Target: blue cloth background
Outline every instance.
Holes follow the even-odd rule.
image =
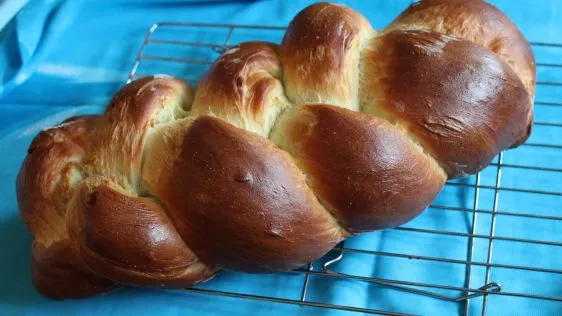
[[[206,295],[181,291],[144,290],[128,288],[87,300],[55,302],[40,297],[31,286],[29,268],[29,251],[32,238],[19,218],[15,196],[15,176],[32,138],[43,128],[55,124],[72,115],[101,112],[111,95],[125,82],[148,27],[158,21],[204,22],[274,25],[286,25],[294,15],[312,1],[153,1],[127,0],[99,1],[32,1],[0,31],[0,314],[78,314],[82,315],[137,314],[273,315],[348,314],[352,313]],[[309,301],[426,315],[448,315],[461,313],[463,305],[398,291],[360,281],[312,276],[307,297]],[[465,265],[394,257],[348,253],[334,269],[355,275],[464,287]],[[390,230],[360,236],[345,243],[349,248],[466,260],[467,237],[417,233],[401,230]],[[491,0],[513,20],[531,41],[562,43],[562,2],[556,0],[528,1]],[[299,300],[304,278],[302,274],[249,275],[226,272],[200,288]],[[495,240],[492,262],[562,270],[562,247],[539,245]],[[502,283],[504,291],[562,297],[562,275],[558,273],[542,273],[492,267],[490,280]],[[497,216],[496,236],[562,242],[562,222]],[[542,195],[500,190],[498,211],[562,216],[562,196]],[[562,313],[562,303],[505,296],[489,296],[487,308],[489,315],[558,315]],[[562,173],[502,168],[501,187],[562,192]],[[470,233],[472,218],[470,213],[431,208],[404,227],[422,228]],[[524,146],[504,154],[504,163],[562,168],[562,149]],[[410,0],[340,1],[362,12],[376,28],[382,28],[409,4]],[[434,204],[472,208],[474,203],[474,189],[448,185]],[[188,68],[184,65],[142,62],[138,73],[166,72],[189,79],[196,78],[205,68]],[[530,143],[562,144],[562,127],[541,125],[535,127]],[[221,43],[226,35],[217,30],[194,30],[181,32],[181,39]],[[146,54],[176,54],[185,58],[214,58],[216,54],[171,47],[154,48]],[[562,123],[562,107],[536,105],[536,122]],[[242,30],[233,33],[232,42],[253,39],[278,41],[283,33]],[[545,63],[561,63],[562,48],[535,46],[536,60]],[[537,102],[562,102],[562,88],[540,84],[537,89]],[[562,68],[539,66],[537,80],[561,82]],[[475,239],[474,261],[486,262],[488,239]],[[480,210],[493,209],[494,190],[482,189],[478,201]],[[477,288],[484,284],[485,267],[475,266],[472,270],[471,288]],[[489,235],[491,216],[479,214],[476,234]],[[494,186],[496,178],[496,167],[492,166],[482,173],[481,185]],[[172,29],[160,28],[154,37],[173,39],[179,35]],[[470,302],[470,315],[481,315],[482,297]],[[457,296],[457,291],[432,289],[442,294]],[[459,182],[475,183],[474,177]]]

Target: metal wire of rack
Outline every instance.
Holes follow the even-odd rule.
[[[382,315],[404,315],[403,313],[315,301],[308,298],[309,283],[312,276],[353,280],[376,284],[397,290],[418,294],[440,300],[462,304],[461,315],[468,315],[471,307],[469,303],[472,299],[482,297],[481,314],[486,315],[489,298],[493,296],[502,296],[551,301],[562,303],[562,291],[560,296],[535,294],[531,291],[525,292],[521,291],[511,292],[503,290],[499,281],[508,282],[510,280],[492,280],[491,275],[492,269],[507,269],[514,272],[525,271],[562,275],[562,268],[543,268],[525,264],[510,264],[494,262],[494,245],[498,242],[520,243],[562,248],[562,232],[559,240],[545,240],[496,235],[496,224],[499,217],[511,217],[523,221],[531,220],[556,221],[562,223],[562,216],[528,212],[503,211],[499,209],[501,193],[530,194],[540,196],[562,196],[561,191],[502,185],[502,172],[507,169],[511,170],[548,173],[554,179],[562,179],[562,168],[529,164],[503,162],[505,153],[500,153],[487,169],[492,171],[495,181],[490,184],[481,184],[481,173],[474,176],[473,183],[449,181],[446,186],[469,190],[472,195],[472,207],[465,207],[442,205],[430,205],[432,209],[445,212],[459,212],[470,214],[471,224],[467,232],[463,232],[426,228],[400,227],[393,229],[422,235],[427,234],[465,238],[468,245],[465,259],[455,259],[406,253],[399,253],[358,249],[346,246],[343,242],[333,249],[331,258],[317,265],[311,263],[307,267],[289,272],[304,275],[299,299],[292,299],[207,289],[191,288],[186,290],[196,293],[262,301]],[[127,82],[137,78],[159,72],[156,67],[168,63],[200,68],[199,75],[212,64],[216,56],[232,46],[231,41],[236,31],[242,30],[262,33],[267,32],[276,33],[275,37],[281,36],[286,28],[274,26],[163,22],[151,26],[136,57]],[[388,257],[465,266],[464,286],[453,286],[431,283],[354,275],[336,271],[338,264],[342,264],[346,255],[356,253],[366,255]],[[225,40],[221,43],[199,39],[193,40],[183,40],[181,35],[210,30],[224,32]],[[168,47],[189,47],[204,53],[207,58],[185,58],[186,55],[176,56],[167,56]],[[522,146],[531,148],[561,150],[562,145],[556,144],[530,141]],[[483,239],[487,245],[485,260],[476,260],[474,256],[475,242]],[[472,272],[477,266],[485,269],[484,282],[478,287],[473,286]],[[540,93],[534,107],[562,108],[562,102],[547,100],[540,100]],[[176,75],[195,85],[199,76],[190,74],[189,68],[183,67]],[[562,44],[531,42],[533,48],[545,48],[558,50],[562,56]],[[487,234],[478,233],[480,216],[492,217]],[[562,122],[536,120],[533,127],[562,128]],[[491,205],[488,209],[481,207],[483,190],[493,191],[486,196],[491,200]],[[561,68],[562,64],[547,62],[537,62],[537,68]],[[536,86],[562,86],[562,82],[542,81],[538,80]],[[158,32],[171,31],[174,39],[160,38],[155,36]],[[456,295],[441,294],[440,290],[454,291]],[[562,159],[562,150],[556,154]],[[150,62],[144,69],[139,71],[143,65]]]

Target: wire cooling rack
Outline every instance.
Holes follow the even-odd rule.
[[[349,247],[342,242],[322,261],[291,272],[304,276],[297,298],[282,298],[261,293],[259,295],[206,288],[194,288],[186,290],[207,295],[217,295],[240,299],[246,299],[356,312],[389,315],[404,315],[398,312],[337,304],[310,299],[309,294],[310,281],[312,277],[334,278],[377,284],[382,287],[429,297],[439,302],[452,302],[460,305],[458,309],[461,315],[474,314],[473,308],[485,316],[491,298],[500,296],[553,302],[562,308],[562,291],[555,295],[540,294],[540,284],[531,280],[513,292],[505,289],[523,271],[535,272],[559,282],[562,289],[562,264],[544,268],[534,264],[537,260],[527,260],[523,258],[532,254],[521,252],[521,260],[505,263],[499,258],[494,257],[494,248],[498,242],[503,247],[511,247],[515,252],[522,248],[515,245],[529,245],[533,247],[547,247],[554,256],[562,254],[562,225],[557,225],[559,239],[552,240],[528,238],[515,229],[510,236],[496,234],[497,222],[510,217],[524,226],[533,221],[556,223],[562,223],[562,216],[555,215],[557,210],[538,211],[530,209],[523,211],[500,210],[501,198],[508,199],[515,195],[522,195],[539,204],[544,199],[562,197],[562,192],[524,184],[502,185],[502,173],[507,172],[524,178],[528,173],[541,173],[543,181],[562,181],[562,145],[549,142],[536,141],[531,138],[523,147],[526,155],[542,155],[546,150],[553,159],[553,164],[534,165],[530,159],[505,159],[506,152],[499,154],[486,170],[465,181],[449,181],[446,187],[458,189],[470,197],[469,206],[432,205],[428,208],[439,212],[461,212],[469,215],[470,221],[466,231],[456,231],[426,227],[398,227],[393,230],[416,234],[420,239],[429,234],[460,239],[466,243],[466,255],[462,259],[422,255],[415,253],[401,253],[360,249]],[[219,55],[233,43],[250,40],[280,41],[286,27],[248,25],[162,22],[151,26],[130,72],[128,82],[136,78],[156,73],[167,73],[184,79],[194,85],[200,77]],[[462,266],[463,283],[455,286],[437,283],[349,274],[337,271],[339,265],[345,265],[345,258],[354,254],[392,258],[398,260],[409,260],[413,265],[423,262]],[[557,64],[554,57],[553,61],[537,62],[538,76],[535,110],[549,113],[549,119],[542,121],[535,116],[534,130],[543,129],[543,134],[550,135],[549,141],[561,134],[562,123],[555,120],[562,118],[562,102],[557,102],[550,89],[560,89],[562,82],[540,81],[543,72],[562,70],[562,64]],[[545,56],[562,56],[562,44],[532,42],[534,51],[545,50]],[[509,278],[491,279],[492,271],[499,269],[507,271],[499,276],[511,275]],[[486,249],[482,258],[475,258],[475,246],[477,242]],[[474,281],[473,269],[482,269],[484,277]],[[221,37],[225,40],[217,43],[215,39]],[[476,305],[472,303],[475,299],[479,299]],[[485,176],[490,181],[483,182]]]

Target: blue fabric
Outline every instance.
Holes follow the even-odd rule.
[[[55,302],[40,297],[31,286],[29,268],[29,251],[32,238],[19,218],[15,196],[15,176],[32,138],[42,129],[73,115],[102,112],[109,98],[126,80],[147,30],[152,23],[163,21],[232,23],[272,25],[286,25],[293,15],[312,1],[148,1],[132,0],[110,1],[45,1],[30,2],[0,33],[0,146],[2,162],[0,167],[0,314],[73,314],[88,315],[153,314],[172,315],[179,314],[210,315],[231,314],[306,315],[314,313],[343,315],[352,313],[206,295],[180,291],[145,290],[128,288],[87,300]],[[395,290],[356,280],[311,276],[307,296],[308,301],[415,314],[448,315],[460,313],[464,305]],[[459,264],[347,252],[344,259],[332,268],[338,271],[355,275],[464,287],[465,265]],[[345,243],[349,248],[462,260],[466,260],[467,238],[397,230],[389,230],[360,236]],[[562,3],[556,0],[528,1],[491,1],[515,21],[530,41],[562,43]],[[225,272],[199,288],[299,300],[304,276],[290,273],[259,276]],[[562,247],[494,240],[493,263],[561,269]],[[562,275],[558,273],[542,273],[492,267],[490,280],[502,283],[504,291],[562,297]],[[562,222],[498,215],[495,228],[496,236],[562,242]],[[562,196],[533,194],[502,190],[499,194],[498,211],[561,216]],[[562,303],[505,296],[489,296],[487,310],[490,315],[524,314],[559,315],[562,311]],[[561,173],[544,171],[502,168],[501,187],[562,192]],[[461,233],[471,233],[472,214],[431,208],[404,227],[444,230]],[[562,149],[524,146],[505,153],[503,163],[562,168]],[[409,4],[409,0],[387,1],[344,1],[363,13],[376,28],[382,28]],[[190,30],[161,27],[154,34],[155,38],[189,40],[223,43],[226,33],[220,30]],[[138,73],[166,72],[192,80],[204,71],[204,66],[189,68],[184,64],[142,61]],[[474,189],[448,185],[433,204],[470,208],[474,205]],[[217,53],[169,46],[152,46],[144,54],[151,55],[171,54],[183,58],[213,59]],[[562,127],[537,125],[529,142],[562,145]],[[539,122],[562,123],[562,107],[537,105],[535,121]],[[234,33],[231,42],[254,39],[278,41],[283,33],[240,30]],[[537,102],[562,102],[562,88],[541,84],[537,89]],[[543,63],[560,63],[562,48],[535,46],[536,60]],[[538,81],[562,82],[562,69],[538,66]],[[482,210],[493,209],[494,189],[481,189],[477,206]],[[488,239],[476,239],[473,261],[486,263]],[[485,283],[485,266],[473,266],[470,288],[478,288]],[[492,216],[483,213],[478,216],[476,234],[489,235]],[[482,173],[481,185],[495,186],[496,168],[492,165]],[[482,297],[470,302],[470,315],[481,315]],[[458,296],[458,291],[425,288],[445,295]],[[455,182],[475,183],[472,177]]]

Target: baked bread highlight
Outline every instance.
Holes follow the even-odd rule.
[[[400,226],[417,216],[436,198],[448,179],[467,176],[483,170],[499,152],[523,144],[531,132],[536,65],[529,44],[514,24],[495,7],[479,0],[425,1],[412,5],[384,30],[375,31],[361,14],[340,4],[318,3],[305,8],[292,20],[281,43],[245,42],[223,53],[195,88],[176,78],[160,75],[138,79],[123,87],[112,99],[104,114],[74,117],[35,136],[19,173],[16,186],[21,216],[35,237],[32,248],[32,278],[37,291],[52,299],[82,298],[109,291],[118,285],[176,288],[188,287],[212,278],[219,269],[257,273],[295,269],[323,256],[339,242],[360,233]]]

